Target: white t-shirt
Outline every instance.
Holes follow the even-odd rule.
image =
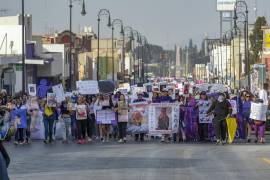
[[[259,99],[263,100],[263,104],[268,106],[268,98],[267,91],[263,89],[259,91]]]

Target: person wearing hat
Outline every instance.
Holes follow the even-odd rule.
[[[226,95],[222,93],[220,93],[216,101],[214,101],[208,111],[206,112],[207,116],[207,117],[212,114],[214,115],[213,121],[217,143],[218,144],[225,144],[226,142],[226,137],[227,129],[226,118],[230,116],[232,112],[232,109],[230,104],[228,100],[226,100]]]

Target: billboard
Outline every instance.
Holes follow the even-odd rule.
[[[22,53],[22,26],[20,25],[0,25],[0,41],[4,43],[0,49],[0,55],[21,55]]]
[[[217,0],[217,11],[234,11],[234,7],[236,2],[236,0]]]
[[[264,48],[269,49],[270,49],[270,34],[269,33],[265,33],[264,36]]]

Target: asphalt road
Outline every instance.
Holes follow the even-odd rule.
[[[9,169],[9,173],[11,180],[110,180],[217,180],[263,180],[270,179],[270,144],[263,145],[245,144],[219,146],[212,144],[172,144],[150,143],[137,144],[133,143],[124,144],[110,143],[109,144],[95,143],[85,145],[69,144],[63,144],[60,142],[50,145],[45,145],[41,142],[34,142],[30,145],[20,146],[16,147],[12,144],[6,146],[12,157],[12,161]]]

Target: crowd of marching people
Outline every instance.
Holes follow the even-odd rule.
[[[146,92],[138,92],[136,98],[131,99],[129,94],[124,94],[119,91],[113,94],[81,95],[75,93],[68,97],[62,102],[53,107],[49,106],[46,99],[42,98],[32,97],[24,93],[19,94],[15,96],[10,96],[3,90],[0,95],[1,122],[1,127],[7,127],[14,135],[7,138],[7,140],[11,141],[16,145],[29,144],[33,138],[32,135],[35,130],[37,122],[41,121],[44,128],[43,142],[48,145],[59,139],[64,143],[69,143],[75,141],[79,144],[85,144],[94,141],[108,142],[111,141],[117,141],[120,143],[133,140],[137,141],[154,140],[158,139],[163,142],[197,141],[208,142],[215,142],[218,144],[224,144],[228,142],[229,133],[228,119],[234,119],[237,125],[237,133],[238,138],[247,142],[251,142],[253,129],[256,143],[265,143],[265,135],[266,119],[251,119],[250,116],[252,102],[259,102],[268,106],[267,84],[266,83],[257,96],[245,90],[235,93],[221,93],[209,94],[205,91],[194,91],[193,94],[189,93],[180,94],[176,93],[172,95],[172,92],[165,88],[159,91],[152,92],[151,96]],[[135,133],[128,133],[129,119],[122,120],[130,116],[122,116],[130,110],[130,104],[139,102],[152,103],[178,103],[180,108],[179,113],[179,124],[178,131],[171,134],[165,134],[160,136],[156,135],[147,134],[147,132]],[[98,110],[111,110],[115,112],[116,123],[98,123],[96,118]],[[26,123],[24,127],[21,121],[22,117],[19,113],[14,115],[13,111],[26,110]],[[158,121],[158,126],[166,129],[169,125],[169,121]],[[232,106],[231,99],[236,103],[235,107]],[[165,114],[162,118],[166,120]],[[60,136],[58,131],[61,131]],[[166,108],[164,113],[166,114]]]

